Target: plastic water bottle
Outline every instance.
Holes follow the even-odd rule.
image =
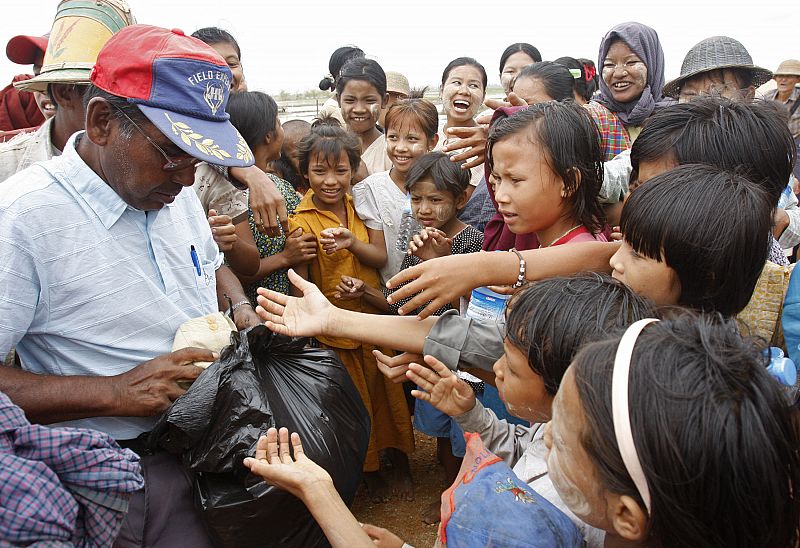
[[[405,206],[402,213],[398,235],[395,245],[396,250],[405,254],[407,252],[409,243],[415,234],[419,232],[421,227],[414,217],[412,212],[410,195],[407,195],[406,205]]]
[[[781,349],[776,347],[771,347],[764,350],[764,354],[770,358],[770,362],[767,368],[768,373],[780,383],[790,402],[793,403],[797,400],[798,392],[797,382],[798,374],[795,363],[790,358],[786,357]]]
[[[480,287],[472,290],[470,301],[465,315],[470,318],[482,321],[504,323],[505,321],[505,308],[510,295],[504,295],[493,291],[487,287]]]

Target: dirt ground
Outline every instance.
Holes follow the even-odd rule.
[[[361,523],[368,523],[388,529],[397,535],[407,543],[418,548],[428,548],[434,545],[439,524],[427,525],[421,519],[421,513],[431,502],[440,500],[441,493],[444,488],[444,471],[436,458],[436,440],[415,430],[416,448],[414,454],[409,457],[415,491],[415,501],[405,501],[394,498],[389,502],[377,504],[371,502],[363,485],[357,494],[351,510]]]

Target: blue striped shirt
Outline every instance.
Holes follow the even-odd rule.
[[[171,351],[174,334],[185,320],[217,311],[215,271],[224,260],[212,237],[203,209],[191,187],[183,190],[172,203],[157,211],[141,211],[130,206],[81,159],[74,147],[76,135],[71,138],[60,157],[34,165],[0,184],[0,356],[15,346],[25,369],[40,374],[109,376],[123,373],[143,362]],[[62,423],[104,431],[117,439],[130,439],[151,428],[157,418],[98,417]],[[198,276],[189,251],[194,245],[203,268]]]

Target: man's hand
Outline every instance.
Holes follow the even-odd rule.
[[[418,385],[419,389],[410,391],[413,396],[423,401],[427,401],[440,411],[450,416],[460,415],[474,408],[476,400],[475,393],[467,383],[458,377],[440,361],[430,355],[426,355],[423,360],[429,367],[422,366],[416,363],[410,364],[406,377]]]
[[[288,215],[285,201],[274,182],[260,169],[255,166],[245,168],[230,168],[229,173],[231,177],[248,187],[250,207],[253,212],[254,220],[259,230],[265,234],[273,237],[288,232]]]
[[[157,357],[145,362],[122,374],[112,377],[112,387],[118,410],[117,416],[154,416],[166,410],[172,402],[186,392],[177,383],[181,381],[192,382],[203,372],[202,368],[192,365],[195,362],[213,362],[219,357],[218,353],[208,350],[190,347]]]

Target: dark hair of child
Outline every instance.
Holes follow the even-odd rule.
[[[263,142],[266,136],[274,133],[276,129],[276,123],[278,115],[278,106],[272,97],[262,92],[249,92],[231,93],[226,109],[230,117],[230,122],[239,132],[249,146],[253,147],[257,144]]]
[[[311,127],[311,132],[297,144],[298,155],[301,174],[307,177],[312,156],[322,157],[328,162],[333,161],[334,165],[338,160],[342,152],[346,153],[353,175],[357,170],[361,161],[360,145],[357,137],[351,133],[343,129],[337,119],[331,116],[327,116],[322,118],[315,120]]]
[[[685,314],[675,319],[649,324],[639,336],[632,355],[627,396],[634,445],[652,498],[645,542],[647,546],[708,548],[715,547],[797,547],[800,518],[800,441],[793,425],[784,392],[766,370],[767,360],[756,342],[741,338],[733,321]],[[600,483],[610,492],[633,497],[644,511],[645,506],[623,462],[615,434],[612,406],[612,378],[619,337],[585,346],[572,363],[575,380],[584,418],[582,445],[597,468]]]
[[[646,121],[639,137],[635,140],[631,150],[632,181],[636,181],[640,162],[653,161],[672,156],[678,164],[703,163],[738,172],[748,179],[762,186],[768,191],[772,207],[776,207],[789,180],[796,157],[796,146],[779,109],[772,101],[760,101],[753,103],[736,102],[720,97],[708,97],[658,110]],[[765,143],[769,146],[755,146],[754,143]]]
[[[511,299],[507,308],[506,336],[511,343],[527,355],[528,363],[532,370],[543,379],[545,388],[550,395],[555,396],[564,374],[578,351],[587,343],[601,340],[638,320],[654,316],[653,305],[646,299],[638,295],[625,285],[605,274],[586,273],[568,277],[556,277],[534,283],[516,293]]]
[[[442,86],[444,86],[448,78],[451,71],[455,68],[462,66],[471,66],[477,69],[481,75],[484,93],[486,89],[488,81],[487,75],[484,66],[474,59],[469,57],[459,57],[450,62],[445,68],[442,74]]]
[[[513,88],[517,81],[527,78],[538,80],[544,88],[548,95],[555,101],[562,101],[574,99],[573,88],[574,90],[574,79],[572,75],[566,67],[558,63],[546,61],[542,61],[528,65],[521,69],[514,79],[511,87]]]
[[[196,38],[209,45],[224,43],[227,43],[233,46],[239,59],[241,60],[241,51],[237,41],[231,34],[223,29],[216,27],[206,27],[197,30],[190,35],[195,38]]]
[[[591,79],[587,80],[586,68],[583,63],[572,57],[565,56],[557,59],[554,62],[564,66],[568,69],[576,71],[579,71],[579,76],[575,77],[572,73],[573,79],[573,88],[575,92],[587,102],[591,99],[591,94],[589,88],[589,82]]]
[[[533,45],[526,43],[514,43],[506,48],[502,54],[500,60],[500,64],[499,73],[502,74],[506,63],[513,54],[520,52],[524,53],[530,57],[535,62],[539,62],[543,60],[538,49]]]
[[[487,142],[487,160],[490,170],[493,169],[492,151],[495,144],[514,135],[525,132],[532,147],[542,146],[551,169],[563,180],[565,190],[569,197],[575,219],[593,234],[600,232],[604,225],[604,212],[599,202],[598,197],[603,178],[602,158],[597,127],[586,109],[571,101],[563,102],[550,101],[531,106],[497,122],[491,128]]]
[[[470,171],[461,168],[462,162],[452,162],[447,154],[438,151],[424,154],[417,159],[407,173],[405,184],[406,191],[410,192],[418,181],[424,178],[430,178],[437,190],[449,192],[456,200],[465,192],[470,183]]]
[[[282,155],[277,159],[272,162],[272,166],[277,176],[291,184],[294,190],[301,193],[305,193],[308,189],[308,183],[294,168],[291,162]]]
[[[681,285],[680,305],[701,310],[718,312],[725,316],[733,316],[742,310],[750,299],[769,252],[773,207],[766,192],[759,186],[739,175],[706,165],[686,164],[658,175],[631,192],[621,214],[620,226],[625,239],[638,254],[664,263],[676,272]]]
[[[342,46],[333,52],[329,60],[329,75],[326,75],[319,83],[319,89],[326,91],[331,91],[335,90],[335,82],[343,65],[351,59],[365,56],[365,53],[359,48],[355,46]]]
[[[341,95],[347,83],[354,80],[360,80],[371,84],[382,98],[386,95],[387,82],[385,73],[381,66],[375,61],[371,59],[362,58],[353,58],[343,65],[339,74],[336,80],[336,91],[337,95]]]
[[[438,112],[434,104],[424,99],[405,99],[399,101],[390,107],[386,114],[385,121],[386,128],[395,127],[399,128],[406,127],[412,124],[418,124],[427,138],[431,139],[437,134],[439,121],[438,118]]]

